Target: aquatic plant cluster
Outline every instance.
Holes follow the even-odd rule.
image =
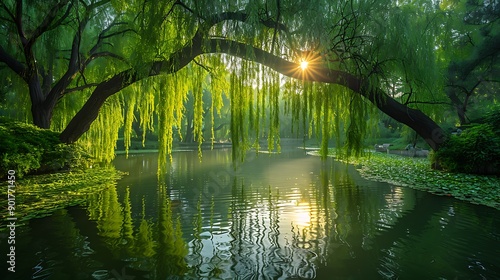
[[[431,169],[429,159],[403,157],[384,154],[372,154],[368,157],[360,158],[359,161],[360,167],[359,171],[363,177],[373,180],[382,181],[398,185],[405,186],[439,195],[443,195],[450,196],[473,203],[485,205],[500,209],[500,178],[493,176],[486,176],[461,173],[451,173]]]
[[[367,179],[372,180],[390,183],[396,185],[408,187],[419,190],[426,191],[438,195],[448,196],[473,203],[484,205],[500,209],[500,177],[496,176],[475,175],[462,173],[454,173],[436,170],[431,168],[430,160],[426,158],[420,158],[404,157],[395,155],[379,153],[369,153],[362,157],[349,159],[349,164],[354,164],[362,176]],[[334,151],[330,150],[330,156],[334,156]]]

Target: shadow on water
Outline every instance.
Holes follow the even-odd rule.
[[[117,168],[131,173],[116,185],[89,196],[85,206],[61,210],[48,217],[31,221],[17,236],[17,277],[2,271],[2,279],[399,279],[500,279],[500,270],[496,259],[500,252],[500,219],[497,210],[468,204],[449,198],[436,196],[406,188],[362,179],[353,168],[330,160],[323,162],[298,150],[286,151],[279,155],[249,155],[246,162],[233,169],[230,150],[205,151],[202,163],[195,152],[177,152],[159,184],[156,173],[158,163],[155,155],[135,155],[127,159],[119,156],[115,162]],[[6,250],[6,241],[2,240],[2,253]]]

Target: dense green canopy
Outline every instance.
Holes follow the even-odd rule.
[[[186,102],[189,97],[193,102],[193,130],[195,139],[202,143],[206,126],[210,125],[213,139],[214,116],[220,114],[226,98],[230,100],[231,138],[236,152],[257,144],[260,137],[267,136],[270,149],[279,148],[279,116],[286,108],[300,133],[321,136],[324,153],[332,136],[350,153],[361,151],[370,113],[376,108],[415,130],[434,149],[438,149],[446,138],[437,122],[452,102],[456,107],[465,108],[471,96],[481,89],[491,88],[498,58],[498,4],[491,1],[477,1],[309,0],[298,1],[276,0],[221,1],[203,0],[182,1],[64,0],[60,1],[6,0],[0,6],[0,34],[4,39],[0,45],[0,71],[5,79],[1,87],[3,113],[60,131],[62,142],[85,141],[102,160],[111,160],[120,128],[124,130],[126,147],[130,144],[133,121],[139,122],[144,134],[149,130],[157,129],[162,157],[170,153],[174,134],[185,126]],[[471,73],[482,74],[486,82],[470,90]],[[469,88],[466,100],[447,88]],[[497,101],[496,89],[487,97]],[[480,33],[471,24],[483,26]],[[466,46],[456,49],[459,42]],[[461,42],[468,37],[471,43]]]

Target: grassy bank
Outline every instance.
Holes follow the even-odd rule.
[[[354,164],[363,177],[370,180],[386,182],[396,185],[405,186],[439,195],[451,196],[455,198],[477,204],[493,207],[500,210],[500,177],[494,176],[485,176],[460,173],[450,173],[431,169],[429,160],[425,158],[417,158],[405,157],[380,153],[370,153],[369,155],[356,159],[351,159],[349,163]],[[333,151],[331,156],[334,156]]]
[[[7,207],[2,207],[0,211],[0,231],[7,230],[7,217],[13,217],[17,217],[16,226],[24,225],[29,219],[44,217],[52,214],[55,210],[83,203],[88,194],[100,191],[108,187],[115,185],[117,180],[123,176],[123,173],[111,167],[100,167],[77,171],[26,176],[20,180],[15,180],[14,185],[14,199],[9,203],[8,199],[7,188],[1,188],[0,205],[11,205],[13,200],[15,202],[12,216]]]
[[[123,174],[112,167],[106,167],[96,164],[84,147],[78,144],[64,144],[59,141],[59,133],[46,129],[41,129],[32,125],[0,117],[0,176],[4,181],[5,187],[0,188],[0,226],[0,231],[8,229],[4,225],[10,221],[6,218],[16,218],[16,226],[22,225],[30,219],[49,215],[58,209],[82,203],[87,195],[114,185]]]
[[[16,174],[16,178],[20,178],[26,175],[50,173],[79,169],[85,169],[89,167],[93,164],[93,160],[86,150],[78,144],[64,144],[59,141],[59,133],[48,129],[42,129],[32,125],[0,117],[0,178],[6,178],[9,170],[13,170]]]

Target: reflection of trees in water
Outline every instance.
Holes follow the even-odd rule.
[[[189,266],[193,268],[192,273],[195,277],[248,278],[257,276],[277,279],[294,278],[315,279],[319,267],[333,267],[345,272],[344,265],[357,257],[361,262],[370,257],[370,251],[382,227],[390,228],[400,217],[402,212],[412,205],[412,199],[408,200],[406,205],[402,203],[405,192],[400,188],[392,188],[383,185],[383,199],[380,199],[380,189],[357,186],[346,166],[330,162],[324,162],[318,175],[310,175],[314,178],[309,185],[275,189],[271,186],[266,187],[243,184],[243,178],[234,177],[230,199],[228,203],[229,227],[224,231],[212,231],[208,225],[214,223],[207,215],[207,206],[202,210],[201,195],[199,199],[197,215],[193,218],[194,238],[189,244],[190,251],[187,260]],[[210,217],[215,216],[211,207]]]
[[[167,276],[176,275],[181,276],[187,271],[186,263],[184,259],[187,254],[186,244],[182,236],[183,234],[179,217],[175,218],[172,216],[171,202],[166,193],[166,186],[160,185],[159,189],[160,195],[160,208],[158,220],[158,238],[157,240],[158,244],[156,252],[156,274],[154,279],[166,279]]]
[[[65,209],[61,209],[54,212],[47,218],[31,220],[30,226],[39,230],[32,232],[41,232],[34,237],[27,240],[20,239],[23,242],[17,242],[16,249],[21,252],[34,252],[33,257],[29,254],[20,254],[23,259],[17,262],[15,275],[15,279],[71,279],[76,275],[85,275],[93,268],[99,265],[97,260],[87,257],[95,252],[90,247],[86,236],[82,235],[75,222]],[[5,274],[3,279],[12,279],[7,277]]]
[[[249,169],[247,173],[227,173],[220,182],[229,184],[214,194],[206,191],[209,186],[204,171],[195,178],[191,178],[196,172],[195,161],[180,161],[167,182],[175,187],[167,191],[162,185],[154,196],[146,196],[145,205],[155,209],[154,221],[141,214],[141,205],[131,207],[129,190],[122,192],[119,200],[114,187],[92,199],[89,209],[92,218],[97,220],[100,234],[117,259],[128,260],[128,267],[148,271],[150,279],[164,279],[172,275],[200,278],[244,279],[249,278],[285,279],[289,278],[320,279],[340,278],[371,279],[374,275],[389,278],[400,275],[423,274],[415,264],[421,264],[426,249],[435,247],[435,240],[443,236],[464,236],[460,227],[450,227],[443,222],[455,223],[459,220],[450,214],[448,220],[441,219],[449,210],[433,197],[425,196],[410,189],[362,180],[347,166],[328,161],[319,168],[299,170],[274,164],[272,172],[260,161],[257,169]],[[477,257],[471,254],[469,264],[464,258],[450,259],[446,245],[432,250],[435,272],[442,270],[450,272],[458,265],[469,266],[479,270],[486,261],[476,262]],[[276,174],[306,174],[298,179],[266,181],[269,177],[261,172]],[[447,273],[444,278],[453,278],[455,274]],[[183,168],[190,170],[184,178]],[[430,228],[429,223],[441,225]],[[456,241],[446,240],[444,245]],[[200,189],[187,191],[188,187]],[[158,199],[161,203],[150,203]]]
[[[373,266],[377,257],[371,253],[371,249],[376,237],[380,232],[378,226],[383,225],[390,227],[387,221],[397,218],[400,212],[400,200],[382,199],[380,193],[388,192],[385,197],[390,196],[390,188],[381,184],[379,189],[375,187],[364,187],[368,182],[357,180],[349,175],[348,166],[334,164],[330,166],[324,165],[321,176],[321,196],[323,196],[323,207],[327,222],[325,234],[326,238],[326,252],[323,257],[324,262],[320,263],[321,271],[320,277],[336,275],[338,277],[360,277],[358,273],[366,275],[377,275]],[[352,270],[353,267],[364,267],[359,270]],[[377,184],[370,181],[369,184]],[[326,197],[331,198],[329,202]],[[362,271],[369,271],[367,274]]]
[[[91,195],[88,200],[89,204],[88,209],[90,219],[95,219],[97,223],[98,234],[102,237],[107,245],[116,256],[113,257],[129,261],[132,268],[150,272],[151,279],[164,279],[168,276],[177,275],[183,275],[186,271],[186,264],[184,259],[187,253],[186,245],[182,237],[182,231],[179,219],[172,216],[171,202],[167,195],[165,186],[159,186],[159,214],[156,222],[146,218],[145,211],[146,204],[143,198],[142,213],[140,218],[134,221],[131,213],[130,192],[127,187],[122,204],[119,202],[116,187],[111,186],[103,192]]]
[[[143,214],[132,220],[132,211],[141,213],[139,209],[132,209],[130,202],[130,192],[126,190],[121,204],[114,186],[94,197],[90,202],[89,212],[92,218],[96,219],[99,232],[113,252],[121,254],[119,258],[130,260],[129,267],[148,272],[151,278],[165,278],[171,275],[231,279],[259,278],[264,277],[277,279],[296,278],[308,279],[326,277],[333,272],[339,277],[377,275],[393,275],[402,263],[401,259],[412,259],[410,254],[401,247],[409,224],[416,224],[412,228],[425,228],[425,224],[434,213],[442,210],[418,202],[414,195],[409,195],[407,189],[380,184],[380,188],[351,176],[346,166],[327,162],[322,165],[319,174],[310,174],[311,180],[303,180],[303,184],[287,187],[261,186],[243,183],[245,179],[234,175],[228,196],[207,198],[202,189],[193,206],[194,210],[183,216],[172,214],[172,203],[163,185],[159,189],[158,217],[154,222],[146,217],[143,204]],[[191,222],[183,224],[186,231],[185,238],[192,233],[192,239],[187,245],[182,237],[180,216]],[[352,271],[352,267],[363,267],[362,271]],[[362,185],[370,184],[369,188]]]
[[[114,212],[99,215],[119,221],[102,227],[102,234],[117,234],[113,227],[122,223],[121,240],[127,240],[129,251],[145,259],[156,258],[155,262],[142,262],[142,268],[148,269],[155,265],[155,275],[165,275],[174,271],[179,275],[185,272],[196,277],[244,278],[254,275],[263,275],[274,278],[290,278],[295,277],[312,278],[316,276],[318,267],[333,267],[342,270],[349,258],[366,258],[370,256],[364,252],[371,249],[381,228],[388,227],[395,223],[407,206],[401,202],[405,192],[397,188],[386,188],[385,198],[380,200],[380,195],[369,195],[373,188],[364,188],[356,185],[346,166],[325,161],[318,175],[311,175],[297,186],[292,186],[288,189],[247,185],[244,178],[232,176],[233,182],[229,181],[230,194],[228,200],[224,201],[219,197],[212,197],[211,203],[201,202],[210,198],[202,195],[203,189],[199,190],[198,201],[192,211],[180,214],[186,220],[191,220],[193,238],[188,245],[189,252],[184,251],[180,221],[172,216],[170,199],[160,191],[159,217],[156,224],[143,217],[134,223],[140,227],[132,228],[127,192],[124,199],[122,218]],[[170,173],[195,173],[198,162],[182,157]],[[110,210],[120,205],[113,202],[117,194],[104,194],[102,208]],[[205,178],[199,175],[191,185],[203,186]],[[223,214],[221,220],[227,227],[214,224],[214,217]],[[214,213],[214,203],[221,203],[225,206],[217,206],[219,213]],[[180,174],[170,174],[169,178],[183,178]],[[131,239],[131,232],[135,233],[136,239]],[[180,185],[174,181],[168,181],[172,185]]]
[[[290,186],[275,187],[258,185],[258,178],[250,184],[245,176],[228,176],[230,185],[212,197],[206,196],[204,181],[200,179],[192,184],[200,188],[196,196],[174,189],[159,188],[157,213],[160,213],[154,221],[144,215],[132,216],[132,212],[141,214],[141,206],[131,206],[129,190],[124,191],[123,198],[118,199],[114,186],[90,200],[89,212],[96,221],[99,233],[109,248],[123,260],[128,260],[128,267],[147,272],[151,279],[165,279],[171,275],[215,279],[259,279],[263,278],[282,279],[298,278],[307,279],[353,278],[367,279],[377,275],[388,278],[415,268],[412,263],[421,263],[416,252],[432,247],[436,239],[446,232],[450,236],[460,235],[458,227],[429,227],[428,222],[443,223],[442,217],[448,209],[433,201],[434,197],[423,197],[408,189],[365,181],[350,172],[348,167],[331,162],[325,162],[318,172],[310,173],[301,182],[291,181]],[[452,261],[445,264],[446,248],[441,246],[433,251],[435,262],[442,268],[449,270],[455,265]],[[183,195],[190,199],[180,198],[181,208],[174,200]],[[151,204],[151,197],[147,197],[145,205]],[[476,265],[472,262],[461,265]],[[450,216],[450,222],[455,220]]]
[[[263,188],[244,185],[235,177],[233,182],[231,199],[229,203],[229,227],[226,231],[212,232],[203,226],[213,223],[202,219],[201,202],[198,202],[198,215],[194,219],[195,237],[190,243],[190,253],[187,259],[189,265],[194,268],[193,273],[195,277],[218,277],[224,279],[246,279],[258,276],[276,279],[299,277],[305,279],[316,278],[316,264],[326,253],[325,232],[331,224],[329,214],[333,212],[328,208],[331,201],[328,179],[325,188],[306,186],[301,190],[297,188],[295,193],[281,193],[270,186]],[[209,214],[212,218],[214,213]]]

